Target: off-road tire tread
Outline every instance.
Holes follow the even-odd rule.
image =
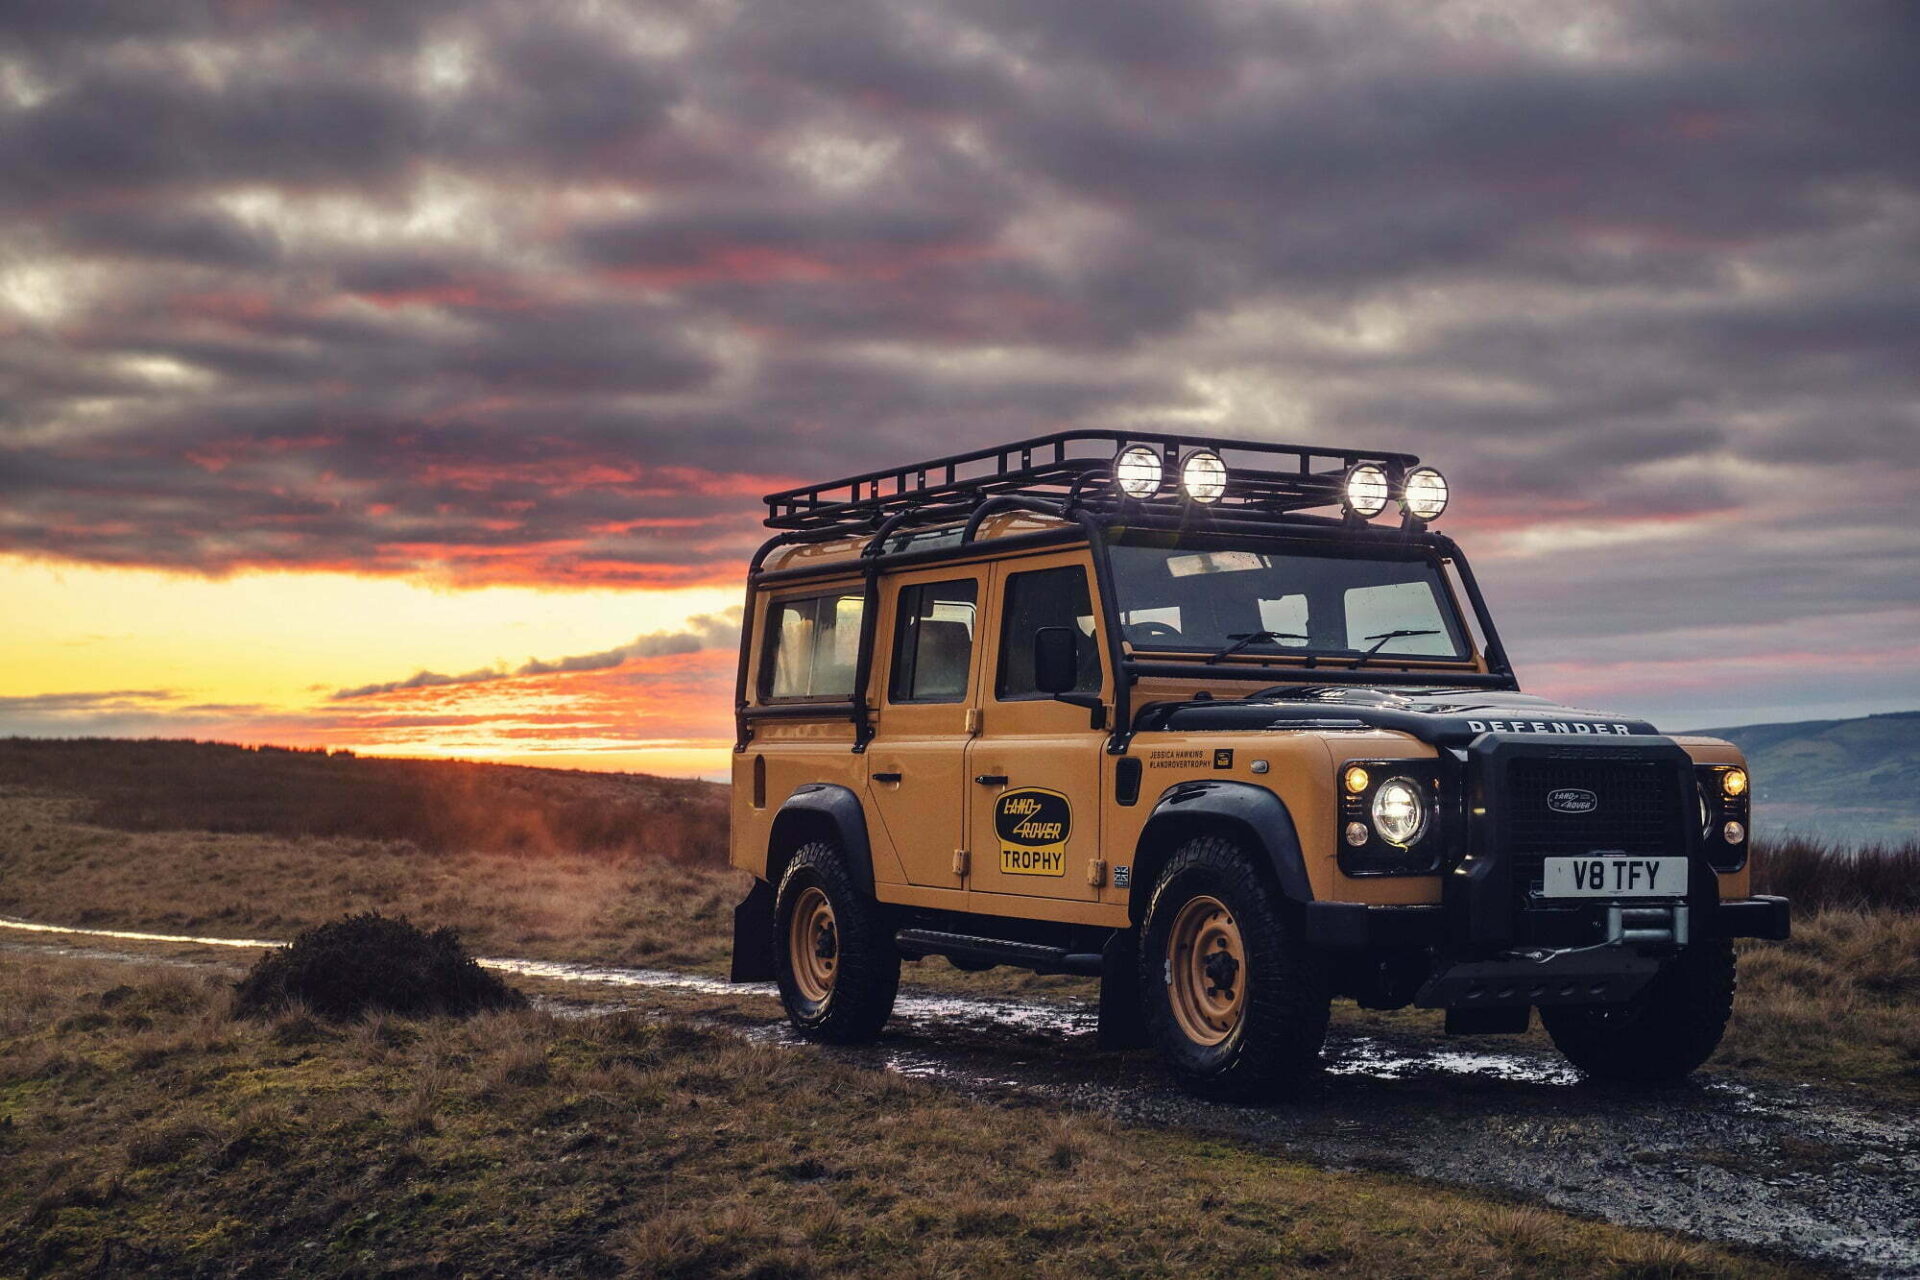
[[[1560,1052],[1584,1073],[1598,1080],[1648,1084],[1682,1079],[1704,1064],[1719,1044],[1731,1014],[1737,982],[1736,958],[1731,941],[1720,939],[1691,944],[1669,963],[1637,998],[1641,1013],[1629,1023],[1609,1024],[1596,1021],[1589,1006],[1542,1006],[1541,1021]]]
[[[874,1040],[891,1016],[898,988],[901,959],[880,905],[856,885],[836,844],[820,840],[800,847],[790,859],[777,888],[774,915],[775,976],[782,1004],[795,1031],[806,1039],[833,1044],[865,1043]],[[831,993],[822,1008],[811,1012],[793,984],[786,934],[794,902],[808,882],[824,889],[834,914],[840,955]]]
[[[1208,834],[1188,841],[1174,853],[1156,884],[1145,914],[1140,951],[1140,987],[1149,1033],[1176,1080],[1189,1092],[1218,1101],[1267,1102],[1286,1098],[1316,1069],[1327,1031],[1331,1005],[1330,980],[1324,960],[1302,945],[1288,926],[1282,902],[1241,845],[1229,837]],[[1221,899],[1235,913],[1247,957],[1248,1002],[1239,1034],[1221,1049],[1202,1050],[1183,1035],[1168,1003],[1165,976],[1165,934],[1185,900],[1202,891]]]

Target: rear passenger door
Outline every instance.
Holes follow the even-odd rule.
[[[970,830],[972,910],[993,911],[1012,897],[1095,901],[1100,893],[1089,871],[1100,855],[1101,769],[1106,733],[1093,727],[1089,710],[1054,700],[1034,687],[1033,634],[1044,626],[1072,627],[1080,640],[1080,692],[1107,693],[1112,686],[1103,659],[1091,577],[1085,553],[1064,553],[1005,562],[993,566],[992,651],[980,665],[982,732],[969,751]]]
[[[974,701],[979,686],[977,620],[986,592],[986,570],[949,568],[901,575],[886,580],[877,646],[882,645],[880,690],[873,738],[867,750],[870,803],[879,814],[909,885],[960,890],[965,868],[957,856],[965,847],[966,750],[975,718]]]

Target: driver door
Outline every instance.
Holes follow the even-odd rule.
[[[1090,710],[1060,702],[1037,690],[1033,659],[1033,633],[1046,626],[1071,627],[1079,638],[1079,693],[1109,690],[1087,553],[1067,552],[995,564],[991,577],[993,642],[980,671],[982,733],[969,748],[970,844],[969,910],[992,912],[1009,897],[1096,901],[1106,868],[1097,862],[1101,858],[1102,768],[1106,731],[1094,728]]]

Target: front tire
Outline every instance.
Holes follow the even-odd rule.
[[[780,881],[774,911],[774,951],[777,988],[791,1024],[802,1037],[822,1042],[846,1044],[872,1041],[890,1017],[898,986],[900,958],[878,904],[856,886],[836,845],[816,841],[796,851]]]
[[[1618,1005],[1544,1006],[1540,1010],[1543,1025],[1558,1048],[1581,1072],[1600,1080],[1653,1084],[1683,1078],[1705,1063],[1719,1045],[1731,1013],[1737,979],[1733,943],[1723,939],[1690,945],[1673,958],[1633,1000]]]
[[[1196,1095],[1223,1101],[1269,1101],[1286,1095],[1315,1067],[1324,1041],[1330,1012],[1330,989],[1325,967],[1287,928],[1279,901],[1243,850],[1229,838],[1206,836],[1191,840],[1175,853],[1159,880],[1148,905],[1141,949],[1141,986],[1149,1031],[1177,1082]]]

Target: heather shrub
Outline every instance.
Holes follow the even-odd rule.
[[[403,917],[392,918],[371,912],[350,916],[301,932],[287,947],[266,954],[237,985],[235,1008],[241,1016],[272,1014],[295,1006],[325,1018],[346,1019],[377,1012],[411,1015],[449,1014],[460,1015],[525,1004],[523,996],[472,959],[451,927],[424,931]]]

